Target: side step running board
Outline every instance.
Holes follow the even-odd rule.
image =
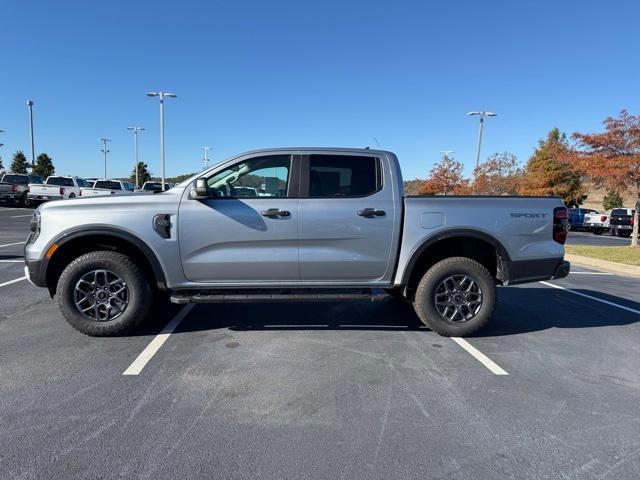
[[[170,298],[172,303],[180,304],[195,303],[227,303],[266,302],[341,301],[382,301],[390,297],[383,289],[261,289],[255,290],[224,290],[193,292],[182,292],[172,294]]]

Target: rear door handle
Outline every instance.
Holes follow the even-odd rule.
[[[273,218],[278,217],[288,217],[291,215],[289,211],[284,211],[277,208],[272,208],[267,210],[263,210],[261,213],[262,216]]]
[[[359,210],[356,215],[362,216],[366,218],[371,218],[380,216],[384,216],[386,213],[382,210],[378,210],[374,208],[366,208],[363,210]]]

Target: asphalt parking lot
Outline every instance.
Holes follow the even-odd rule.
[[[155,307],[153,317],[127,338],[90,338],[68,327],[48,293],[23,281],[22,245],[28,230],[29,210],[0,208],[0,463],[0,478],[345,478],[640,479],[640,280],[577,268],[564,280],[498,289],[499,301],[492,323],[477,336],[460,342],[438,336],[423,327],[409,306],[395,302],[365,303],[247,304]],[[183,318],[170,335],[155,336],[177,316]]]
[[[586,232],[570,231],[567,240],[567,244],[571,245],[575,245],[579,244],[583,245],[606,246],[624,246],[629,245],[631,239],[611,235],[608,232],[601,235],[595,235],[590,232]]]

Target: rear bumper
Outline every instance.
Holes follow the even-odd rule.
[[[569,274],[570,268],[570,263],[562,258],[552,258],[550,259],[542,259],[522,261],[505,262],[508,275],[508,280],[503,284],[508,285],[520,284],[544,280],[564,278]]]
[[[21,193],[0,193],[0,200],[9,200],[16,201],[20,199],[21,199],[22,195]]]
[[[59,195],[45,195],[29,194],[28,196],[30,200],[39,201],[59,200],[63,199],[63,197]]]

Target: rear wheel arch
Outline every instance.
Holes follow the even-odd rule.
[[[497,239],[485,233],[471,230],[451,230],[432,237],[423,242],[413,253],[403,274],[402,285],[406,287],[408,296],[411,298],[424,273],[432,266],[440,261],[450,257],[466,257],[475,260],[485,267],[498,282],[502,282],[508,280],[507,262],[511,261],[507,251]]]
[[[49,250],[54,243],[58,247],[44,264],[46,283],[51,295],[55,294],[58,280],[63,271],[73,260],[86,253],[99,250],[116,251],[129,257],[140,266],[152,285],[156,285],[160,290],[166,290],[166,281],[164,272],[156,255],[144,242],[131,233],[111,228],[90,228],[64,233],[48,244],[45,252]]]

